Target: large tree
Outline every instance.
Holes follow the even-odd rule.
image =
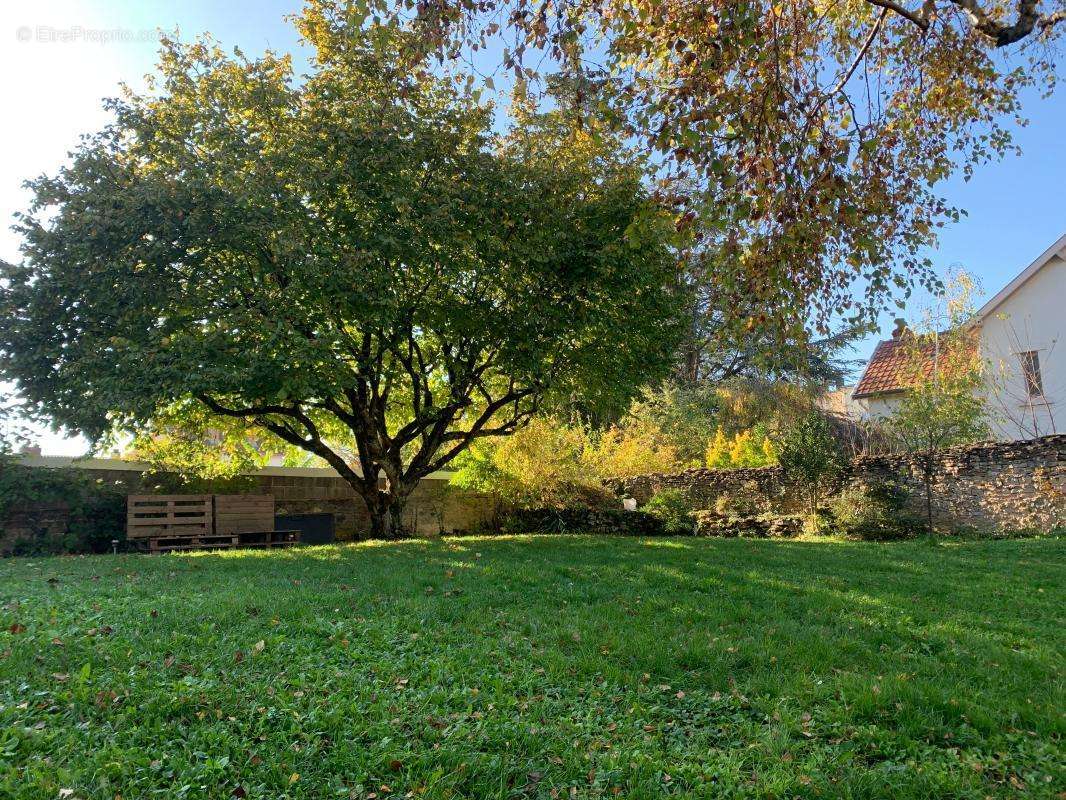
[[[323,39],[304,19],[302,31],[319,48],[310,74],[297,81],[287,57],[227,55],[207,40],[190,46],[165,43],[157,79],[144,94],[127,93],[111,103],[115,123],[82,144],[60,174],[31,182],[36,200],[19,225],[25,240],[22,263],[4,268],[0,282],[0,367],[36,413],[91,436],[147,426],[182,403],[254,425],[327,461],[365,499],[377,536],[401,532],[403,503],[420,478],[443,467],[479,438],[511,433],[556,397],[618,403],[645,380],[666,370],[678,336],[676,260],[666,243],[674,229],[645,191],[640,166],[608,133],[575,129],[559,114],[534,114],[520,105],[510,134],[494,134],[492,111],[461,87],[405,59],[401,33],[382,29]],[[355,464],[342,455],[354,445]]]
[[[549,70],[562,70],[579,90],[579,108],[611,111],[618,126],[661,159],[664,195],[677,195],[681,220],[696,220],[722,240],[712,280],[734,331],[769,330],[786,343],[816,331],[825,336],[841,316],[859,323],[894,294],[898,299],[917,283],[936,283],[923,251],[935,242],[936,229],[960,213],[936,192],[940,180],[1008,151],[1023,92],[1050,90],[1055,80],[1055,46],[1066,24],[1066,0],[507,0],[363,0],[345,3],[309,0],[319,26],[340,31],[372,22],[373,16],[402,20],[420,33],[425,55],[486,70],[490,81],[503,72],[528,81]]]

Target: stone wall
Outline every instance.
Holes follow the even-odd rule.
[[[641,506],[655,494],[665,489],[681,490],[689,499],[694,508],[713,510],[718,499],[724,495],[749,497],[758,505],[757,512],[770,511],[785,513],[798,507],[798,499],[784,478],[781,467],[758,467],[738,469],[712,469],[696,468],[673,474],[657,473],[607,481],[608,486],[623,495],[635,498]]]
[[[934,512],[941,524],[989,531],[1048,530],[1066,526],[1066,435],[1055,435],[1032,440],[1004,443],[987,443],[947,449],[935,456],[932,481]],[[653,474],[608,481],[618,493],[636,498],[641,505],[660,489],[680,489],[690,498],[696,508],[713,509],[720,495],[746,493],[754,497],[760,511],[791,513],[798,508],[798,497],[778,466],[762,468],[730,470],[693,469],[674,474]],[[857,456],[840,486],[893,481],[908,487],[916,511],[923,511],[924,493],[921,460],[913,455]]]
[[[1039,530],[1045,531],[1066,526],[1066,435],[1059,434],[1030,440],[1002,443],[987,443],[944,450],[934,461],[932,492],[934,514],[959,526],[995,531]],[[876,482],[895,479],[910,490],[917,507],[925,501],[921,459],[908,455],[858,457],[854,462],[852,480],[858,482]]]

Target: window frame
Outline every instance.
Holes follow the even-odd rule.
[[[1018,356],[1020,361],[1023,381],[1026,389],[1026,397],[1030,400],[1044,400],[1045,398],[1039,354],[1040,350],[1019,351]]]

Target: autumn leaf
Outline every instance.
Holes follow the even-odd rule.
[[[266,645],[264,640],[258,640],[253,646],[253,652],[260,653],[264,650]]]
[[[18,634],[25,633],[27,629],[25,626],[19,623],[13,623],[9,628],[9,632],[13,634]]]

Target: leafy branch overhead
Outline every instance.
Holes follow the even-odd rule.
[[[387,30],[323,40],[307,20],[301,32],[320,49],[310,75],[297,81],[287,56],[230,57],[208,40],[187,46],[165,42],[156,83],[143,96],[130,92],[109,104],[116,121],[79,148],[69,168],[31,182],[36,200],[19,225],[25,241],[23,263],[6,268],[0,298],[0,367],[37,414],[97,437],[116,427],[140,431],[183,409],[253,425],[327,461],[364,497],[379,535],[399,531],[403,503],[419,478],[443,467],[475,440],[512,432],[556,398],[581,395],[591,404],[622,404],[644,378],[665,371],[679,332],[676,260],[666,243],[678,235],[642,186],[642,165],[611,135],[576,129],[558,114],[538,114],[519,103],[511,133],[494,134],[491,108],[406,58],[403,37]]]
[[[1066,0],[753,0],[574,0],[562,4],[532,0],[448,0],[416,4],[386,0],[340,5],[314,0],[309,11],[322,27],[340,30],[378,18],[418,32],[422,55],[464,69],[485,68],[485,48],[503,48],[489,80],[508,72],[516,81],[534,83],[557,68],[573,88],[571,108],[589,116],[606,115],[661,163],[661,192],[677,203],[677,219],[715,242],[716,268],[712,279],[725,307],[739,310],[728,320],[735,331],[772,330],[782,342],[802,338],[812,327],[824,337],[839,319],[858,324],[890,299],[900,299],[916,286],[937,283],[923,251],[935,243],[937,229],[961,214],[938,194],[937,185],[956,171],[968,177],[976,166],[1012,150],[1012,128],[1022,112],[1020,98],[1028,88],[1049,91],[1054,87],[1056,48],[1066,21]]]

